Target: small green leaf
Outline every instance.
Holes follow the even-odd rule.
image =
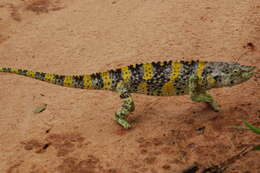
[[[40,113],[44,111],[47,107],[47,104],[43,103],[45,104],[41,104],[38,106],[37,107],[33,112],[36,113]]]
[[[235,129],[242,130],[250,130],[248,128],[241,126],[228,126],[227,128]]]
[[[260,145],[256,145],[258,146],[254,146],[253,149],[254,150],[260,150]]]
[[[260,134],[260,128],[258,128],[254,126],[248,122],[244,120],[243,119],[244,124],[251,130],[257,134]]]

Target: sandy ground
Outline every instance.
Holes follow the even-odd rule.
[[[260,95],[259,78],[254,77],[249,81],[238,86],[210,91],[222,106],[221,111],[217,113],[212,111],[204,103],[195,103],[189,100],[188,96],[172,97],[154,97],[142,95],[133,95],[137,110],[129,116],[134,129],[125,131],[113,121],[114,112],[121,104],[117,94],[105,91],[90,91],[65,88],[15,75],[2,73],[0,89],[0,172],[7,173],[172,173],[178,173],[193,167],[188,172],[196,172],[193,166],[198,165],[198,172],[215,165],[226,166],[226,173],[260,173],[260,152],[248,152],[240,157],[236,155],[246,147],[260,143],[260,137],[249,131],[236,129],[228,127],[242,125],[242,120],[247,120],[260,127]],[[131,64],[163,60],[186,60],[197,59],[213,61],[236,61],[242,64],[260,66],[260,0],[254,0],[200,0],[194,1],[182,0],[61,0],[0,0],[0,67],[14,67],[61,74],[78,74],[98,72]],[[37,115],[32,111],[42,103],[47,103],[47,109]]]

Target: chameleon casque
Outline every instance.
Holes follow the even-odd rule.
[[[130,112],[133,112],[135,108],[131,93],[137,93],[155,96],[190,95],[191,100],[198,102],[204,102],[210,105],[214,111],[218,111],[219,107],[213,97],[206,92],[208,89],[232,86],[246,81],[251,78],[254,74],[253,70],[255,66],[247,66],[232,62],[214,62],[192,61],[180,61],[178,62],[168,61],[156,62],[141,64],[131,65],[105,72],[95,73],[88,75],[75,75],[71,76],[67,75],[61,75],[38,72],[13,68],[0,68],[0,72],[8,72],[26,76],[58,85],[75,88],[88,89],[101,89],[114,91],[118,93],[123,102],[122,106],[115,112],[115,121],[125,128],[130,128],[131,126],[126,119]]]

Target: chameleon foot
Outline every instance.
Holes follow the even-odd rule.
[[[208,104],[215,112],[218,112],[220,109],[219,105],[217,103],[213,98],[212,96],[206,93],[201,93],[199,94],[192,94],[191,97],[192,100],[198,102],[204,102]]]
[[[189,80],[189,90],[190,96],[193,101],[200,102],[204,102],[211,106],[211,107],[214,111],[218,112],[220,108],[216,101],[215,101],[211,95],[206,93],[205,91],[201,91],[199,85],[199,80],[198,76],[196,76],[192,75]]]
[[[115,118],[116,122],[122,126],[123,126],[123,128],[127,129],[131,128],[131,125],[125,120],[121,118],[116,116]]]

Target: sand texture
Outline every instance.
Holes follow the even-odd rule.
[[[260,78],[254,77],[245,83],[229,88],[223,88],[209,91],[221,105],[221,112],[214,112],[204,104],[192,102],[188,96],[156,97],[133,94],[137,110],[129,116],[129,120],[134,127],[130,130],[124,130],[114,122],[114,112],[122,104],[116,92],[73,89],[58,86],[12,74],[0,73],[0,173],[179,173],[188,169],[192,172],[202,172],[211,167],[208,171],[214,173],[213,166],[217,165],[221,168],[215,171],[227,173],[260,173],[260,151],[252,151],[238,154],[246,148],[260,143],[260,137],[250,131],[230,128],[232,126],[243,126],[242,120],[247,120],[256,126],[260,127]],[[13,67],[60,74],[87,74],[121,67],[126,65],[147,62],[169,60],[183,60],[234,61],[246,65],[254,65],[260,68],[260,0],[254,0],[90,0],[0,0],[0,67]],[[33,113],[35,109],[43,104],[47,105],[46,109],[39,113]]]

